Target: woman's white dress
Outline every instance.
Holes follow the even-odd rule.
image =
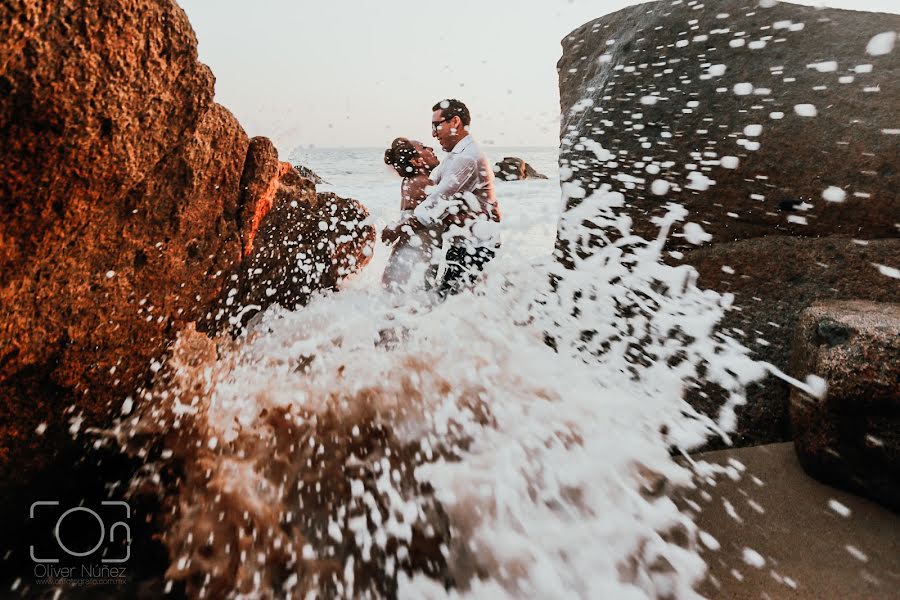
[[[384,286],[399,291],[411,291],[417,289],[428,289],[433,285],[438,256],[435,250],[435,240],[430,231],[421,231],[408,238],[405,236],[394,245],[386,266],[382,280]],[[401,218],[413,215],[411,210],[406,210],[401,213]]]

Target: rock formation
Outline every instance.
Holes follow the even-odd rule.
[[[300,176],[311,181],[314,185],[323,184],[327,184],[327,182],[311,169],[307,167],[300,165],[294,165],[293,167],[297,172]]]
[[[37,480],[43,467],[79,457],[82,451],[71,443],[70,433],[107,423],[131,392],[149,380],[151,361],[160,357],[177,332],[206,313],[245,254],[251,255],[259,231],[267,231],[263,217],[278,198],[283,172],[271,143],[259,137],[251,142],[230,112],[213,102],[214,77],[197,59],[197,41],[184,13],[172,0],[74,1],[17,0],[0,5],[0,127],[0,493],[9,501],[11,487]],[[315,207],[316,220],[332,203],[316,201],[302,205]],[[334,245],[342,256],[356,253],[342,239]],[[318,231],[315,243],[329,237],[332,231]],[[300,208],[277,219],[301,217]]]
[[[214,307],[200,320],[205,331],[230,331],[237,333],[254,316],[274,303],[290,309],[305,304],[314,291],[333,289],[341,279],[365,265],[371,257],[375,240],[375,227],[365,223],[369,213],[367,209],[357,201],[340,197],[332,193],[317,193],[311,179],[301,176],[298,170],[285,162],[278,163],[275,155],[277,170],[271,184],[265,187],[261,195],[252,197],[254,202],[271,207],[254,239],[253,245],[240,268],[231,274]]]
[[[494,166],[493,170],[498,178],[505,181],[512,181],[530,179],[548,179],[545,175],[539,173],[530,165],[521,158],[513,157],[506,157],[501,161],[497,162]]]
[[[822,480],[876,499],[896,510],[900,510],[900,304],[857,301],[833,301],[814,305],[802,312],[796,333],[791,366],[794,372],[815,374],[827,383],[828,390],[826,398],[814,399],[795,389],[791,391],[790,414],[796,452],[804,469]]]
[[[242,253],[245,257],[250,253],[262,219],[271,208],[278,190],[282,166],[278,159],[277,149],[269,139],[264,137],[255,137],[250,140],[241,180],[240,210],[238,214],[242,246]]]
[[[658,232],[652,220],[672,201],[687,207],[691,224],[668,240],[673,262],[683,261],[698,268],[700,286],[735,294],[737,307],[724,322],[724,331],[752,347],[758,357],[786,370],[792,333],[801,311],[818,299],[889,300],[898,297],[899,282],[880,273],[877,264],[893,265],[900,252],[897,226],[899,157],[896,112],[900,99],[900,52],[867,47],[877,33],[900,30],[900,16],[735,0],[704,4],[653,2],[628,8],[583,25],[563,40],[563,54],[558,64],[562,114],[560,162],[565,189],[593,193],[622,192],[634,232],[651,239]],[[788,385],[771,378],[749,390],[749,404],[740,411],[736,444],[749,444],[788,439]],[[694,401],[713,412],[715,402],[698,396]],[[569,197],[568,209],[581,204],[578,192]],[[559,245],[564,258],[575,249]]]
[[[183,12],[172,2],[44,2],[34,1],[7,3],[0,10],[0,38],[5,58],[0,73],[0,250],[0,481],[8,482],[8,467],[48,458],[42,447],[67,435],[63,411],[71,405],[90,423],[101,422],[113,398],[122,398],[141,381],[151,358],[159,355],[174,332],[197,315],[199,306],[213,298],[222,284],[218,277],[241,257],[237,219],[240,180],[248,139],[231,113],[212,102],[214,78],[196,59],[196,40]]]

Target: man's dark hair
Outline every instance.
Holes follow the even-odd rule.
[[[464,103],[456,99],[445,99],[435,104],[432,108],[433,111],[441,110],[443,118],[448,120],[457,115],[464,126],[468,126],[471,121],[469,110]]]

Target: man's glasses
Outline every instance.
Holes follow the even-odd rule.
[[[452,117],[449,119],[443,119],[439,121],[434,121],[431,123],[432,131],[437,131],[441,124],[448,121],[452,119]]]

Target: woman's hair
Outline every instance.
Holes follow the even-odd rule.
[[[404,178],[411,177],[417,174],[417,170],[410,162],[418,156],[417,150],[410,140],[402,137],[398,137],[392,142],[391,147],[384,152],[384,162],[394,168],[399,175]]]

